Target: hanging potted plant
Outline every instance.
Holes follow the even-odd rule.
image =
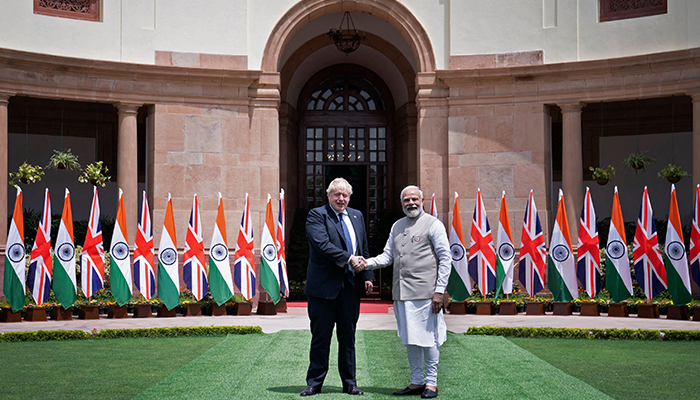
[[[34,183],[40,181],[44,173],[42,167],[29,164],[25,161],[24,163],[19,166],[17,171],[9,173],[10,180],[8,183],[13,186],[17,186],[18,182],[29,184]]]
[[[630,154],[623,162],[627,170],[634,170],[636,174],[639,170],[646,171],[646,168],[654,162],[654,158],[648,156],[646,151],[643,152],[639,151]]]
[[[592,171],[592,176],[595,181],[600,185],[604,185],[608,183],[614,176],[616,171],[615,168],[610,165],[606,167],[595,167],[589,166],[589,170]]]
[[[79,182],[84,183],[90,183],[96,186],[98,185],[102,187],[106,187],[106,182],[110,181],[111,177],[106,175],[107,171],[108,171],[107,167],[103,165],[103,161],[98,161],[88,165],[83,169],[81,174],[78,178]]]
[[[80,170],[81,166],[78,161],[78,157],[72,153],[71,148],[66,150],[54,150],[54,154],[50,158],[49,163],[46,168],[58,170],[59,169]]]
[[[665,178],[671,183],[676,183],[685,177],[689,177],[691,175],[682,169],[682,168],[675,165],[669,163],[665,168],[661,170],[658,174],[659,177]]]

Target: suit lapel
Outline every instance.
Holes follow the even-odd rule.
[[[329,204],[326,204],[327,213],[329,217],[333,223],[340,239],[343,245],[345,245],[345,237],[342,225],[340,219],[336,213]]]

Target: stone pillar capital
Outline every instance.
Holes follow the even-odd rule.
[[[138,110],[142,105],[143,104],[137,103],[122,102],[115,104],[116,108],[117,108],[119,113],[128,114],[137,114]]]
[[[687,95],[689,95],[694,103],[699,102],[700,102],[700,91],[696,91],[698,92],[687,92]]]
[[[15,93],[5,92],[0,91],[0,104],[5,104],[5,105],[9,102],[9,98],[15,95]]]
[[[562,112],[562,113],[566,113],[575,112],[579,113],[583,110],[582,109],[586,104],[582,102],[568,102],[564,103],[561,103],[557,104],[560,108]]]

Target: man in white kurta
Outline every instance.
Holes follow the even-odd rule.
[[[446,327],[442,310],[444,293],[448,281],[452,259],[446,229],[440,220],[425,213],[422,206],[423,194],[417,186],[408,186],[401,192],[401,201],[406,216],[395,223],[382,254],[366,260],[366,269],[375,269],[393,265],[393,279],[392,294],[398,333],[403,345],[407,347],[408,358],[411,370],[411,384],[394,395],[410,395],[421,394],[421,398],[433,398],[437,396],[437,370],[439,358],[439,347],[446,339]]]

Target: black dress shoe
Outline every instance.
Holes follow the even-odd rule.
[[[407,386],[407,387],[401,390],[394,392],[393,395],[399,395],[397,396],[406,395],[415,395],[422,394],[422,393],[425,389],[425,385],[422,386],[417,388],[411,389],[411,388]]]
[[[311,396],[316,394],[321,393],[322,385],[315,385],[317,386],[308,385],[300,394],[300,396]]]
[[[434,398],[438,396],[437,387],[434,391],[426,388],[422,393],[421,396],[421,398]]]
[[[344,393],[352,395],[364,395],[364,392],[357,387],[358,386],[352,385],[354,386],[349,386],[344,388],[343,390],[343,394]]]

